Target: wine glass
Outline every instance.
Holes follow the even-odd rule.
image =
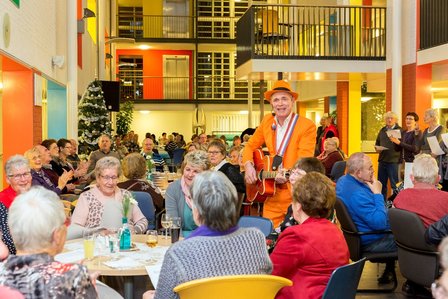
[[[171,216],[165,213],[161,215],[161,224],[162,226],[165,230],[165,239],[168,239],[168,230],[171,226],[172,222],[171,221]]]

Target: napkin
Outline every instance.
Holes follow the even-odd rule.
[[[129,257],[125,257],[120,259],[111,261],[103,262],[103,264],[112,268],[121,269],[127,269],[136,268],[140,266],[141,266],[141,264],[133,259]]]

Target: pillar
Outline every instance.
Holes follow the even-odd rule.
[[[348,127],[348,154],[361,151],[361,91],[362,79],[360,74],[356,73],[350,73],[349,76],[349,85],[348,108],[348,115],[347,119],[349,119],[350,123]]]

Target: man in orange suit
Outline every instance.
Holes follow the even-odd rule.
[[[291,90],[290,84],[282,80],[274,84],[273,89],[265,92],[264,96],[271,104],[273,109],[273,113],[265,116],[253,135],[249,140],[244,149],[243,156],[243,162],[245,170],[245,179],[247,184],[255,184],[257,180],[257,174],[253,162],[253,152],[265,144],[269,150],[269,154],[273,157],[273,169],[278,171],[275,178],[276,190],[274,196],[267,199],[264,204],[263,212],[263,216],[272,220],[275,228],[277,227],[283,219],[292,200],[291,195],[291,186],[285,176],[285,171],[290,169],[299,158],[306,157],[312,157],[314,154],[316,135],[316,126],[311,120],[293,113],[293,106],[298,97],[297,93]]]

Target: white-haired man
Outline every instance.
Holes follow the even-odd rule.
[[[387,184],[389,180],[392,189],[395,189],[398,181],[398,164],[401,152],[396,150],[394,144],[389,137],[391,130],[399,130],[403,134],[402,129],[397,123],[398,116],[393,111],[389,111],[384,114],[385,125],[379,132],[375,144],[376,151],[379,152],[378,163],[378,179],[382,185],[382,190],[381,192],[385,201],[387,197]]]
[[[398,194],[394,201],[394,207],[410,211],[416,213],[421,219],[426,228],[433,223],[437,221],[447,214],[448,214],[448,193],[437,189],[438,182],[440,181],[439,168],[435,159],[431,156],[427,154],[421,154],[416,156],[413,163],[412,172],[410,176],[413,183],[413,188],[409,188],[402,191]]]
[[[336,185],[336,192],[337,196],[345,205],[359,232],[373,231],[390,230],[387,212],[382,194],[381,195],[382,184],[374,178],[374,172],[372,162],[369,156],[361,152],[358,152],[351,155],[347,161],[347,174],[340,178]],[[362,250],[366,252],[395,252],[397,248],[392,234],[368,234],[361,236],[361,242]],[[379,283],[389,283],[392,279],[395,263],[392,261],[386,263],[386,268],[383,274],[378,280]]]
[[[104,134],[99,137],[98,142],[99,149],[95,151],[94,151],[90,154],[89,161],[88,175],[91,175],[93,171],[95,168],[97,161],[102,158],[107,156],[111,156],[116,158],[120,160],[119,154],[114,151],[111,151],[111,140],[109,136],[105,134]]]

